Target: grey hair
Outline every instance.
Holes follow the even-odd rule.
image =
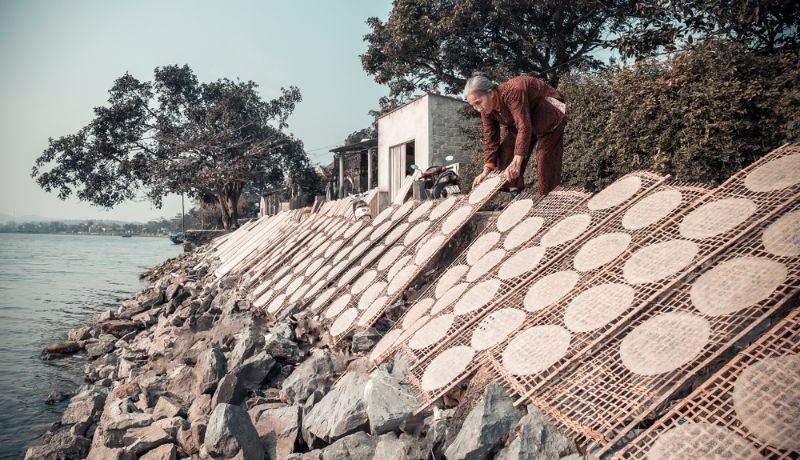
[[[483,73],[479,72],[475,72],[467,81],[464,90],[464,95],[465,99],[469,94],[475,92],[481,95],[488,93],[491,90],[497,87],[497,85]]]

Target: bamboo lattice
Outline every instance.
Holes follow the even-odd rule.
[[[797,446],[798,434],[797,403],[800,393],[796,362],[800,355],[800,309],[795,308],[756,341],[739,353],[701,385],[615,455],[616,459],[645,459],[654,446],[658,449],[670,447],[677,457],[707,458],[728,453],[730,457],[743,457],[749,453],[773,460],[799,458],[800,450],[788,444]],[[715,439],[690,439],[680,434],[692,425],[704,426],[708,424],[721,428],[722,439],[733,441],[716,445],[712,444]],[[763,391],[754,391],[749,375],[760,375],[764,369],[772,376]],[[795,364],[787,369],[784,360],[793,360]],[[740,451],[729,451],[729,447],[741,447]],[[760,422],[752,428],[753,419]],[[781,443],[781,447],[770,445]],[[667,434],[668,438],[658,441]],[[760,437],[770,438],[768,442]],[[673,438],[678,442],[668,442]]]
[[[515,255],[509,253],[491,270],[477,282],[487,284],[493,283],[500,288],[488,301],[481,299],[478,305],[471,305],[474,294],[468,291],[462,295],[462,299],[467,299],[468,308],[460,311],[458,301],[442,311],[426,325],[398,347],[411,361],[410,369],[415,383],[420,382],[421,386],[415,385],[419,399],[423,402],[423,407],[431,404],[479,367],[483,362],[477,359],[468,361],[465,369],[447,368],[448,372],[459,370],[458,377],[444,379],[434,387],[423,382],[423,376],[436,359],[440,362],[447,360],[447,355],[441,358],[442,353],[453,348],[461,350],[464,354],[479,355],[472,347],[464,344],[470,341],[471,336],[465,333],[479,320],[491,312],[505,306],[509,298],[525,286],[540,273],[562,259],[561,255],[577,247],[594,234],[605,224],[662,183],[665,178],[648,172],[636,172],[625,176],[587,201],[582,201],[564,217],[562,213],[547,216],[542,229],[527,241],[520,253],[526,256],[531,253],[538,253],[530,256],[533,260],[532,269],[508,276],[502,273],[505,261]],[[438,341],[428,340],[420,346],[412,346],[416,336],[426,333],[424,327],[438,328],[434,321],[449,322],[451,318],[453,324],[446,324],[446,331]],[[428,375],[433,375],[438,368],[436,363]]]
[[[503,176],[496,174],[487,178],[485,182],[470,194],[451,197],[447,198],[424,214],[408,227],[408,233],[402,238],[398,237],[386,251],[394,260],[387,264],[386,259],[378,259],[371,266],[360,269],[362,279],[350,286],[350,290],[335,298],[325,312],[325,318],[331,321],[331,334],[336,344],[357,327],[369,327],[390,304],[390,299],[397,299],[433,257],[458,231],[499,189],[503,183]],[[446,232],[441,228],[453,220],[456,215],[458,220]],[[368,282],[363,281],[363,277],[373,277]]]
[[[762,194],[764,205],[759,218],[715,255],[708,258],[678,284],[638,311],[630,321],[621,324],[593,347],[591,356],[576,362],[555,378],[551,378],[520,402],[533,402],[587,443],[610,449],[691,377],[786,302],[800,285],[800,259],[797,254],[784,256],[771,253],[764,245],[763,240],[768,234],[775,238],[775,228],[769,228],[783,216],[796,226],[791,230],[796,236],[800,198],[796,184]],[[672,339],[672,350],[689,350],[693,339],[704,335],[707,328],[708,339],[693,357],[674,369],[662,370],[657,363],[631,364],[643,359],[636,354],[645,352],[648,347],[638,352],[632,347],[651,326],[660,324],[669,326],[679,318],[686,333]],[[739,310],[723,314],[696,315],[706,310],[707,282],[716,278],[734,280],[733,286],[722,283],[714,294],[723,298],[732,292],[744,295],[736,290],[736,282],[742,284],[748,279],[763,282],[749,287],[745,292],[758,293],[766,286],[773,290],[768,295]],[[720,189],[737,189],[749,174],[770,161],[796,154],[797,150],[781,149],[730,180]],[[622,343],[635,329],[651,319],[647,326],[633,335],[625,349]],[[672,337],[655,335],[654,344]],[[629,357],[628,366],[622,360],[621,353]],[[736,265],[744,264],[744,275]],[[634,367],[638,374],[628,368]],[[748,269],[757,273],[746,273]]]
[[[406,340],[410,338],[412,333],[428,321],[433,316],[438,314],[436,301],[448,302],[447,295],[451,288],[457,286],[465,277],[477,254],[487,253],[496,247],[506,248],[509,235],[515,227],[496,224],[499,216],[492,219],[484,229],[473,241],[409,306],[401,317],[395,322],[394,326],[375,347],[371,356],[375,364],[380,364],[393,355]],[[522,194],[506,209],[523,204],[530,203],[531,207],[517,222],[539,223],[543,226],[570,212],[589,197],[587,193],[577,191],[558,189],[543,198],[537,198],[535,192]],[[408,354],[412,364],[417,362],[420,358],[413,354]],[[493,242],[495,235],[497,240],[489,248],[485,247],[483,241]],[[520,242],[507,249],[518,248],[526,243]],[[452,299],[452,304],[458,299]]]

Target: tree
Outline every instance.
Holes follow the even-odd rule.
[[[346,137],[344,141],[344,145],[349,145],[358,143],[365,139],[372,139],[377,137],[377,123],[374,123],[372,126],[355,131],[350,134]]]
[[[771,53],[785,49],[796,49],[800,44],[800,2],[780,0],[663,0],[656,3],[642,2],[638,8],[648,20],[636,23],[619,42],[618,48],[625,57],[646,56],[661,47],[668,51],[673,51],[699,40],[718,39],[739,42],[751,50]]]
[[[504,78],[520,74],[535,74],[557,85],[560,75],[574,68],[598,69],[603,64],[591,54],[598,49],[617,46],[619,38],[636,20],[646,20],[635,0],[610,0],[603,3],[591,0],[562,1],[558,0],[531,1],[527,0],[396,0],[386,23],[375,17],[366,20],[372,31],[364,37],[369,49],[361,56],[364,69],[379,83],[389,85],[390,98],[382,101],[383,106],[419,91],[443,90],[450,93],[460,93],[467,78],[474,70],[483,70],[497,78]]]
[[[164,195],[183,192],[190,197],[213,197],[221,209],[225,229],[237,226],[239,197],[246,185],[265,176],[277,182],[298,171],[293,170],[306,156],[299,141],[283,131],[287,126],[286,120],[302,97],[297,87],[281,88],[281,96],[269,101],[262,101],[255,82],[224,79],[201,84],[189,66],[175,66],[156,68],[153,82],[140,81],[127,73],[115,81],[106,106],[94,108],[95,118],[77,133],[49,140],[49,146],[36,161],[31,174],[45,191],[56,191],[62,200],[74,194],[80,199],[107,208],[136,197],[141,190],[159,208]]]
[[[772,52],[784,48],[799,47],[800,2],[780,0],[613,0],[602,2],[591,0],[560,1],[553,0],[396,0],[386,22],[374,17],[366,20],[372,31],[364,37],[369,49],[360,57],[364,68],[378,83],[389,85],[390,95],[380,101],[382,110],[389,110],[410,96],[421,91],[460,93],[466,80],[473,71],[480,70],[500,80],[522,74],[532,74],[556,86],[562,76],[574,70],[588,71],[604,69],[605,64],[596,58],[599,49],[614,49],[626,58],[637,58],[663,51],[674,51],[697,40],[719,38],[741,41],[753,50]]]
[[[583,73],[564,78],[560,87],[570,102],[568,128],[565,132],[564,179],[566,183],[596,191],[622,175],[635,170],[645,169],[672,176],[675,181],[707,183],[714,186],[783,143],[797,141],[800,128],[800,67],[800,51],[792,50],[770,53],[750,52],[744,44],[723,40],[709,39],[675,53],[668,60],[644,59],[633,65],[611,69],[598,75]]]

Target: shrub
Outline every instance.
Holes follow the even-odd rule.
[[[716,185],[781,144],[800,139],[800,50],[791,50],[762,55],[748,50],[745,46],[731,42],[710,40],[673,55],[666,60],[650,59],[596,73],[580,72],[563,77],[558,87],[567,99],[568,124],[565,131],[564,184],[596,191],[628,172],[644,169],[671,176],[674,180]],[[469,184],[482,165],[482,143],[478,131],[468,146],[472,154],[473,162],[464,168],[463,183]],[[531,159],[525,182],[535,187],[535,162]]]

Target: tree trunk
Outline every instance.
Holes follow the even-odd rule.
[[[243,187],[243,183],[236,182],[224,184],[217,197],[223,217],[223,227],[226,229],[234,229],[238,227],[238,202]]]

